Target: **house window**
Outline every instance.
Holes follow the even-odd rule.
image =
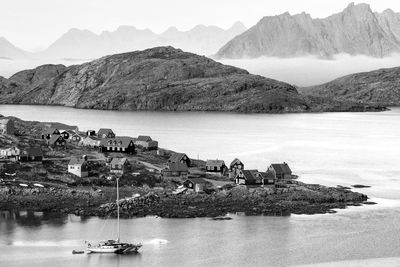
[[[122,148],[122,151],[125,151],[125,148]]]

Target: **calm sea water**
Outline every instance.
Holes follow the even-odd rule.
[[[373,187],[357,190],[369,195],[379,205],[349,208],[335,214],[304,216],[276,217],[252,217],[234,216],[232,221],[212,221],[208,219],[176,219],[142,218],[121,221],[125,240],[143,240],[144,246],[141,254],[126,257],[113,255],[72,255],[70,250],[82,248],[83,241],[110,238],[115,232],[115,221],[95,218],[82,219],[74,216],[56,217],[52,214],[3,212],[0,217],[0,266],[24,266],[35,264],[42,266],[202,266],[206,265],[231,266],[301,265],[364,259],[390,257],[400,257],[400,109],[377,113],[335,113],[274,115],[260,114],[128,112],[83,110],[59,107],[0,105],[0,114],[16,116],[27,120],[58,121],[79,126],[81,130],[110,127],[119,135],[132,135],[147,134],[160,141],[160,146],[187,153],[191,157],[204,159],[219,158],[229,162],[237,156],[250,168],[265,170],[269,163],[287,161],[303,182],[337,185],[367,184]]]

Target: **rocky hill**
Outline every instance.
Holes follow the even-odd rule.
[[[321,85],[303,88],[298,89],[303,93],[314,96],[327,97],[335,99],[339,101],[344,100],[357,101],[365,103],[374,103],[387,106],[400,106],[400,67],[393,68],[381,69],[373,71],[353,74],[342,77]]]
[[[345,53],[352,55],[365,55],[377,57],[383,57],[395,52],[400,52],[400,13],[396,13],[389,9],[381,13],[373,12],[368,4],[351,4],[341,12],[323,19],[313,19],[310,15],[305,13],[294,15],[287,13],[276,16],[263,17],[256,25],[240,35],[234,38],[219,50],[216,57],[223,58],[253,58],[263,56],[290,57],[296,56],[313,55],[324,58],[328,58],[336,54]]]
[[[290,112],[366,110],[364,105],[334,101],[319,97],[309,97],[299,94],[295,88],[288,84],[260,76],[250,74],[245,70],[221,64],[206,57],[200,56],[170,47],[158,47],[146,50],[108,56],[85,64],[66,67],[62,65],[44,65],[35,69],[22,71],[7,79],[0,79],[0,103],[62,105],[71,107],[95,109],[138,110],[231,111],[244,112]]]

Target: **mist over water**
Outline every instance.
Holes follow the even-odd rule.
[[[390,57],[382,58],[376,58],[365,56],[352,56],[343,54],[335,56],[333,59],[327,60],[314,57],[282,58],[264,57],[256,59],[224,60],[218,60],[222,63],[245,69],[251,73],[286,82],[298,86],[308,86],[320,84],[328,82],[339,77],[354,73],[375,70],[381,68],[387,68],[400,66],[400,53]]]

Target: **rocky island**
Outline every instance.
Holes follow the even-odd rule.
[[[0,150],[2,157],[0,164],[0,210],[27,210],[51,212],[72,213],[83,216],[90,215],[105,217],[116,215],[115,188],[115,178],[119,177],[121,199],[119,203],[122,217],[147,216],[151,215],[169,218],[212,217],[241,212],[247,215],[274,215],[309,214],[335,212],[333,209],[354,205],[368,204],[366,195],[352,191],[344,187],[328,187],[320,185],[303,183],[291,175],[288,179],[253,170],[243,170],[244,176],[231,176],[232,170],[228,174],[208,172],[208,164],[201,160],[194,160],[166,149],[153,150],[144,146],[146,140],[155,146],[155,141],[145,137],[132,138],[136,145],[134,153],[112,152],[105,152],[97,146],[87,145],[86,141],[75,142],[73,136],[81,135],[83,139],[100,140],[100,133],[108,131],[100,130],[95,137],[90,137],[94,131],[81,132],[75,127],[62,124],[23,121],[14,117],[0,118],[2,122],[13,121],[14,131],[0,135]],[[117,168],[118,175],[113,172],[113,161],[122,157],[128,161],[129,171],[121,172],[124,168]],[[268,177],[260,183],[249,184],[238,181],[246,178],[248,174],[253,174]],[[183,161],[190,161],[190,166],[178,174],[178,169],[172,170],[173,158]],[[85,163],[86,176],[81,172],[71,171],[71,165],[78,162]],[[187,181],[202,181],[202,186],[198,188],[187,185]],[[43,151],[41,155],[24,154],[33,148]],[[17,157],[7,153],[18,149],[21,151]],[[111,142],[109,146],[120,137],[108,138],[103,139]],[[47,133],[53,133],[54,137],[46,138]],[[82,158],[83,154],[85,160],[81,161],[71,159]],[[57,129],[51,127],[58,127],[60,134],[55,133]],[[71,136],[65,137],[69,131]]]
[[[7,79],[0,77],[0,104],[22,104],[61,105],[70,107],[91,109],[126,110],[198,111],[251,112],[260,113],[308,112],[341,111],[380,111],[386,108],[382,106],[343,99],[339,101],[330,97],[301,95],[295,87],[286,83],[251,74],[245,70],[219,63],[209,58],[170,47],[157,47],[145,50],[107,56],[87,63],[67,67],[63,65],[45,65],[29,70],[19,72]]]

